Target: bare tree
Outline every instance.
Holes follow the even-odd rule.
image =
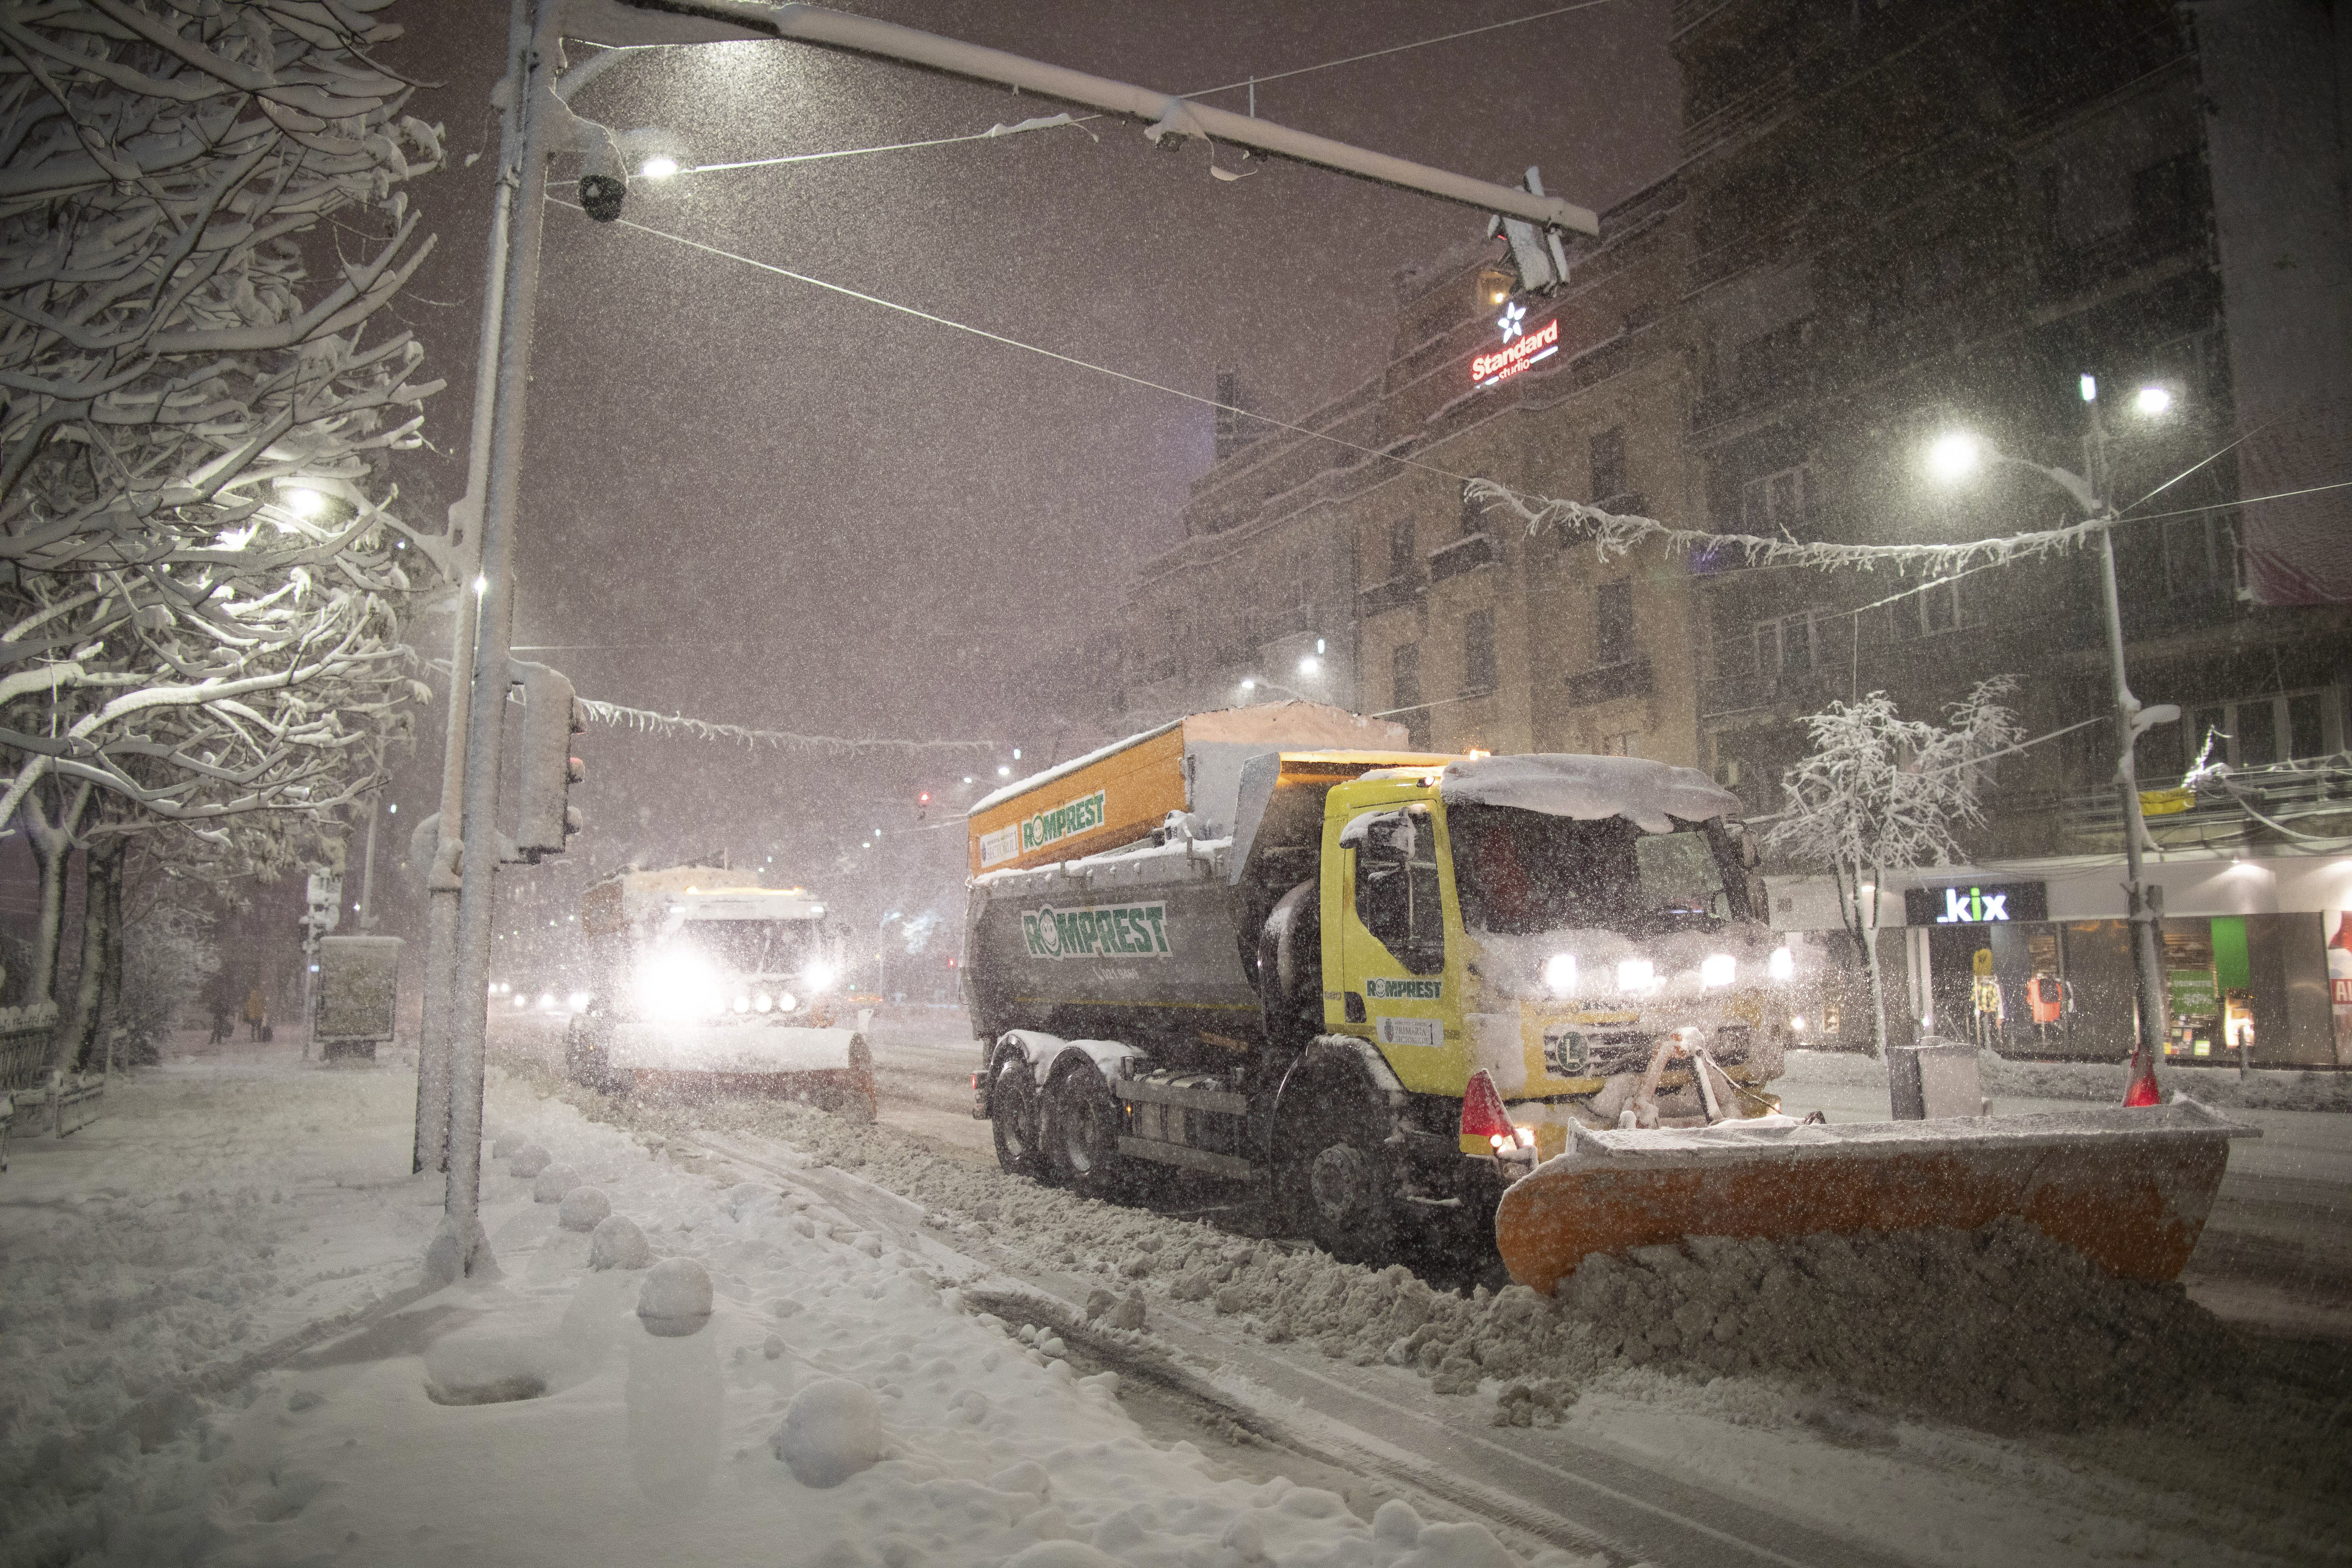
[[[1831,870],[1843,922],[1863,952],[1872,1011],[1872,1054],[1883,1058],[1889,1039],[1877,938],[1887,873],[1920,866],[1950,864],[1958,853],[1957,831],[1982,823],[1980,792],[1995,755],[2016,745],[2022,730],[2002,700],[2016,689],[2014,678],[2000,677],[1979,683],[1966,700],[1947,707],[1948,725],[1902,719],[1885,693],[1875,691],[1852,703],[1838,702],[1805,720],[1814,750],[1783,776],[1786,809],[1766,837],[1767,846]]]

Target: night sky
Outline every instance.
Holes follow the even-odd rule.
[[[1210,409],[552,207],[549,214],[520,523],[517,644],[545,646],[587,696],[764,727],[835,734],[1018,740],[1013,676],[1111,619],[1127,576],[1181,536],[1179,508],[1213,456]],[[625,218],[1202,395],[1233,366],[1248,407],[1292,418],[1362,380],[1388,356],[1396,270],[1483,233],[1484,214],[1318,169],[1214,154],[1241,182],[1213,180],[1202,143],[1156,151],[1135,122],[1100,118],[1084,129],[632,184]],[[1665,0],[1607,0],[1565,15],[1262,85],[1256,112],[1292,126],[1490,180],[1540,164],[1549,192],[1601,209],[1666,170],[1679,104]],[[782,853],[797,879],[836,881],[857,831],[910,825],[913,789],[993,775],[999,753],[844,759],[627,738],[601,729],[582,741],[592,779],[573,794],[592,824],[572,858],[575,872],[630,856]],[[636,54],[581,89],[573,108],[618,130],[659,127],[693,165],[967,134],[1067,107],[893,64],[787,43],[744,43]],[[1182,91],[1299,68],[1542,11],[1537,0],[1360,0],[1341,7],[1287,0],[1109,5],[877,0],[866,14],[1157,89]],[[386,58],[425,81],[413,110],[446,126],[451,166],[412,187],[441,244],[398,307],[451,385],[427,405],[431,451],[402,455],[394,472],[416,516],[434,521],[462,489],[496,123],[487,106],[507,11],[493,0],[405,0],[390,13],[411,32]],[[435,805],[437,705],[397,793],[419,816]],[[419,647],[446,657],[445,625],[425,624]]]

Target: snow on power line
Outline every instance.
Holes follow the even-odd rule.
[[[991,750],[998,744],[992,741],[923,740],[874,737],[856,739],[750,728],[581,698],[577,704],[591,721],[660,735],[682,735],[704,741],[734,742],[751,749],[761,745],[810,747],[839,752],[864,750]]]

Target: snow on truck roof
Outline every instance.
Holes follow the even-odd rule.
[[[1473,757],[1446,764],[1439,782],[1440,798],[1445,802],[1507,806],[1586,821],[1623,816],[1649,833],[1671,832],[1675,819],[1693,822],[1738,815],[1741,802],[1698,770],[1641,758],[1547,753],[1526,755]]]

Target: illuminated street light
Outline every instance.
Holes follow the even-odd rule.
[[[999,777],[1010,777],[1012,771],[1009,765],[999,765],[996,771]]]
[[[1244,677],[1240,682],[1240,689],[1245,692],[1255,690],[1258,683],[1254,678]]]
[[[285,504],[299,516],[308,518],[319,516],[327,507],[327,498],[318,490],[308,488],[292,488],[282,492]]]
[[[676,160],[665,155],[656,155],[646,159],[641,166],[639,173],[642,177],[656,179],[668,178],[678,173],[679,167]]]
[[[1300,658],[1297,668],[1298,673],[1304,676],[1313,676],[1319,673],[1321,666],[1319,658],[1310,655]]]
[[[1964,432],[1951,432],[1937,438],[1929,448],[1927,460],[1930,470],[1938,479],[1952,480],[1962,478],[1975,469],[1979,460],[1979,441],[1974,435]]]
[[[2161,416],[2170,409],[2173,400],[2171,393],[2162,385],[2149,384],[2139,388],[2135,398],[2135,410],[2142,416],[2151,417]]]

